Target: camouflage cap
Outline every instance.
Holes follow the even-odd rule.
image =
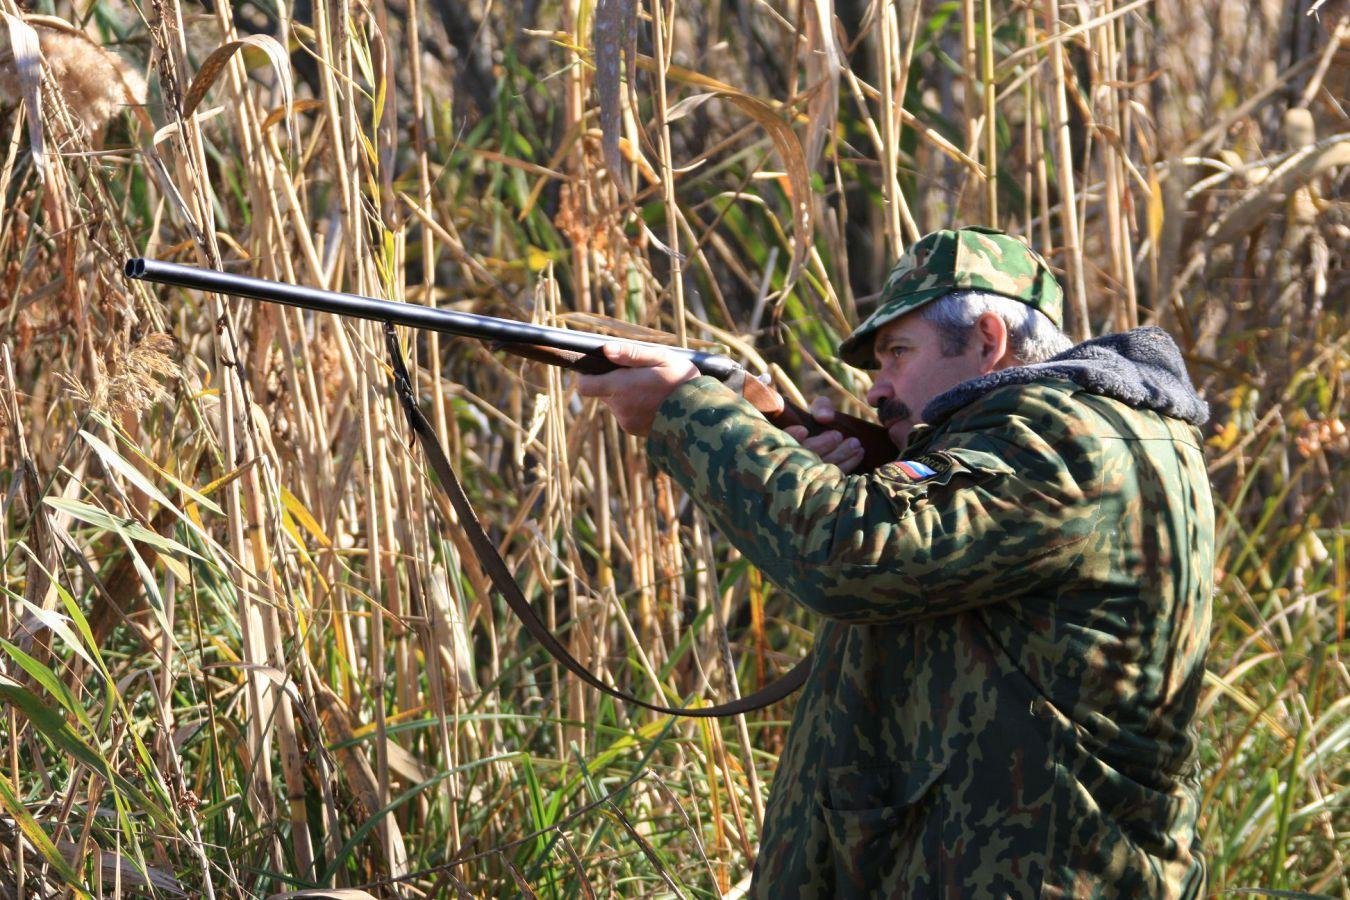
[[[853,366],[873,369],[872,338],[878,329],[901,316],[951,292],[961,290],[981,290],[1013,298],[1045,314],[1057,327],[1062,328],[1063,293],[1047,262],[1018,239],[996,229],[972,226],[954,230],[938,230],[925,236],[911,246],[892,269],[883,288],[875,311],[839,346],[838,356]]]

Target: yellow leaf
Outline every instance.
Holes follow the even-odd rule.
[[[1230,449],[1235,443],[1239,435],[1239,430],[1236,422],[1230,420],[1220,432],[1208,439],[1207,444],[1222,452]]]
[[[281,522],[283,529],[290,538],[295,546],[303,553],[304,545],[303,537],[298,528],[293,517],[287,512],[283,511],[281,518]]]
[[[1149,175],[1149,197],[1147,215],[1150,243],[1156,255],[1164,222],[1164,204],[1161,186],[1156,171],[1150,170]]]
[[[527,251],[526,258],[526,262],[529,269],[536,272],[545,269],[553,259],[553,255],[535,246],[530,246]]]
[[[161,563],[181,582],[186,583],[191,582],[191,575],[188,567],[179,560],[169,554],[161,552],[157,552],[156,554]]]
[[[247,471],[247,470],[258,462],[258,456],[254,458],[221,477],[211,482],[202,488],[199,493],[205,496],[209,496],[214,493],[218,489],[227,485],[235,480]]]
[[[329,548],[333,546],[332,542],[306,507],[288,489],[281,487],[281,497],[284,507],[297,522],[301,525],[324,547]]]

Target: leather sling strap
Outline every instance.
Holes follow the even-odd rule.
[[[770,705],[788,696],[804,683],[810,668],[810,656],[804,658],[790,671],[754,693],[732,701],[707,707],[671,707],[646,701],[612,687],[578,661],[556,637],[530,605],[494,544],[482,527],[449,462],[432,427],[416,403],[409,375],[393,325],[385,323],[385,334],[387,349],[394,375],[395,392],[431,469],[459,518],[462,527],[481,564],[497,590],[532,636],[563,666],[587,684],[615,698],[664,714],[703,718],[735,716]]]

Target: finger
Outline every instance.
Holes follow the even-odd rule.
[[[863,449],[860,444],[856,451],[848,455],[844,458],[833,462],[846,474],[849,474],[856,470],[862,462],[865,454]]]
[[[606,358],[618,365],[631,368],[648,368],[670,363],[676,356],[658,348],[629,343],[610,342],[603,346],[603,352]]]
[[[800,443],[805,447],[823,458],[828,454],[834,452],[844,440],[843,436],[840,432],[831,430],[807,438]]]
[[[804,441],[808,434],[806,426],[794,425],[785,428],[784,432],[800,443]]]
[[[822,455],[823,460],[842,466],[847,461],[852,460],[855,456],[860,458],[862,453],[862,444],[855,438],[849,438],[840,442],[838,446],[828,453]]]
[[[621,368],[604,374],[577,375],[577,390],[582,397],[603,398],[622,396],[641,390],[640,384],[644,378],[644,370],[638,369]]]
[[[823,424],[828,424],[834,421],[836,411],[827,397],[819,396],[812,400],[809,411],[813,418]]]
[[[577,375],[576,380],[577,391],[580,396],[592,398],[601,398],[613,395],[613,389],[609,379],[609,374],[603,375]]]

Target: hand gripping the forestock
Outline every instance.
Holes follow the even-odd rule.
[[[618,367],[604,356],[603,347],[616,341],[605,337],[432,308],[310,288],[145,259],[131,259],[124,268],[128,277],[384,322],[395,392],[432,471],[455,511],[478,560],[500,594],[527,629],[561,665],[590,686],[619,699],[660,713],[703,718],[739,715],[777,702],[802,686],[810,669],[810,658],[803,659],[791,671],[752,694],[725,703],[701,707],[674,707],[653,703],[618,690],[584,667],[550,631],[541,617],[533,610],[469,503],[437,437],[416,402],[410,377],[393,327],[394,323],[486,340],[505,351],[586,374],[602,374]],[[779,427],[798,425],[821,430],[812,417],[751,376],[738,364],[726,357],[653,345],[688,357],[700,371],[722,379]],[[896,451],[883,428],[857,419],[841,424],[842,414],[829,426],[836,431],[853,426],[870,450],[863,466],[874,467],[894,459]]]

